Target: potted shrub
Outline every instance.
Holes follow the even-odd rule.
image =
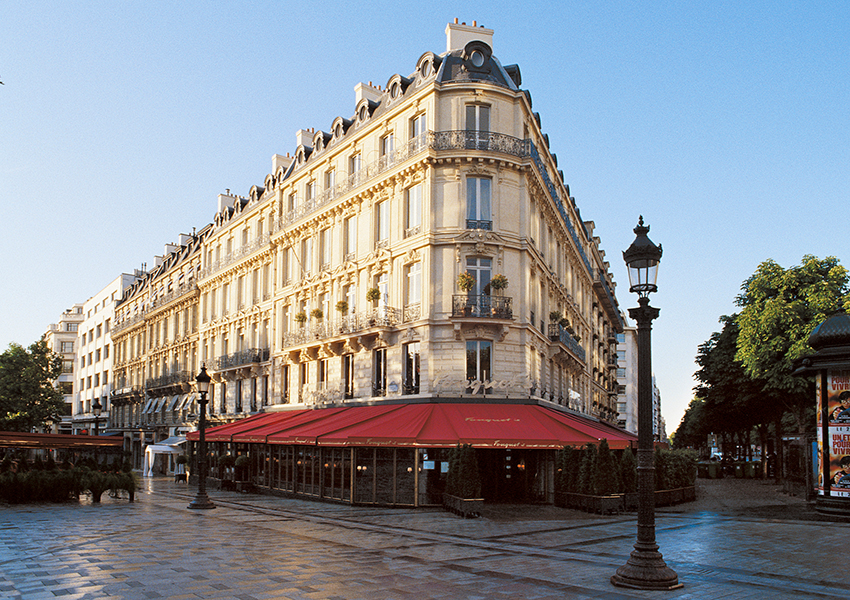
[[[457,282],[458,288],[462,291],[468,294],[474,288],[475,284],[475,280],[472,274],[467,271],[465,271],[459,274]]]
[[[367,301],[373,302],[377,302],[381,296],[380,291],[377,287],[373,287],[368,289],[366,293],[366,297]]]
[[[316,320],[319,321],[323,320],[324,316],[322,309],[318,308],[316,308],[311,311],[310,316]]]
[[[476,454],[474,449],[470,444],[459,445],[450,453],[449,469],[443,501],[444,508],[465,517],[479,517],[482,510],[484,501],[481,497],[481,483]]]
[[[237,491],[241,491],[243,492],[250,491],[251,485],[249,480],[250,460],[247,455],[240,455],[235,460],[234,467]]]
[[[343,316],[347,314],[349,309],[348,301],[341,300],[336,303],[335,307],[338,312]]]
[[[304,324],[307,320],[307,316],[305,312],[303,311],[298,311],[294,316],[294,320],[302,326],[304,325]]]
[[[219,458],[218,464],[221,469],[221,485],[222,489],[235,489],[235,482],[234,482],[232,470],[236,462],[236,458],[228,453]]]
[[[175,462],[177,466],[175,470],[175,482],[186,482],[187,480],[186,465],[188,461],[187,457],[181,453],[175,458]]]
[[[550,312],[549,315],[550,322],[554,323],[559,324],[563,316],[560,311],[555,310]]]
[[[499,294],[508,287],[509,283],[508,279],[505,275],[501,274],[497,274],[491,279],[490,284],[491,289],[499,293]]]

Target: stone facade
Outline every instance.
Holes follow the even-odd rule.
[[[447,397],[540,398],[615,424],[617,419],[616,336],[623,328],[611,275],[592,222],[583,221],[531,103],[516,65],[503,66],[492,53],[492,30],[453,23],[447,27],[448,52],[422,54],[410,76],[392,75],[384,87],[361,83],[355,86],[354,115],[332,119],[328,130],[298,130],[294,152],[272,157],[272,171],[245,196],[221,194],[212,224],[168,249],[160,264],[126,292],[116,311],[117,387],[113,426],[142,432],[160,428],[155,436],[173,435],[192,421],[191,379],[203,362],[213,378],[210,406],[213,422],[233,420],[260,410],[389,399]],[[461,289],[459,277],[469,273],[472,289]]]

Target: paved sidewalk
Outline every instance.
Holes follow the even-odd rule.
[[[465,520],[439,510],[412,510],[360,507],[215,491],[209,494],[219,508],[207,512],[185,509],[195,490],[167,479],[146,479],[135,503],[106,498],[100,507],[83,501],[73,505],[0,506],[0,597],[32,599],[56,598],[191,599],[431,599],[694,598],[705,599],[848,598],[850,586],[840,567],[849,524],[815,517],[802,500],[777,493],[771,484],[755,481],[702,481],[697,503],[657,510],[657,538],[666,561],[678,574],[684,588],[669,592],[644,592],[613,587],[608,579],[627,559],[636,537],[636,515],[599,517],[551,507],[489,506],[484,518]]]

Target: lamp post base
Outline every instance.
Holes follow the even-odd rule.
[[[209,499],[205,492],[198,492],[196,496],[188,506],[187,508],[192,509],[215,509],[216,505]]]
[[[611,576],[611,583],[616,586],[635,589],[658,590],[672,590],[682,588],[683,584],[679,583],[677,574],[667,566],[658,550],[658,544],[646,544],[636,543],[629,559],[626,564],[618,569],[615,575]]]

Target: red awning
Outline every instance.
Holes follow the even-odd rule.
[[[209,430],[207,440],[253,443],[336,446],[432,447],[453,447],[460,443],[482,448],[510,448],[551,449],[595,443],[605,438],[611,448],[620,449],[637,443],[636,436],[615,427],[572,413],[533,404],[449,403],[427,403],[423,404],[390,404],[298,410],[265,414]],[[197,432],[192,432],[190,439],[197,440]]]
[[[259,426],[275,413],[260,413],[234,422],[206,429],[205,436],[205,441],[230,442],[233,433],[250,429]],[[199,431],[188,432],[186,438],[191,441],[199,441]]]

